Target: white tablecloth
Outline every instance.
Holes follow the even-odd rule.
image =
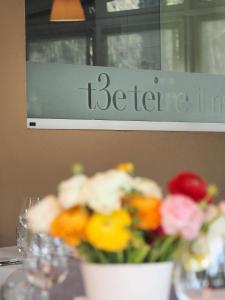
[[[21,268],[22,265],[12,265],[10,266],[0,266],[0,286],[3,284],[10,274],[17,270],[17,269]],[[3,259],[7,259],[20,258],[20,256],[16,248],[17,247],[6,247],[4,248],[0,248],[0,260]]]

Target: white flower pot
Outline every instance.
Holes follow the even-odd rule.
[[[170,292],[172,272],[173,265],[170,261],[166,263],[159,263],[139,264],[135,265],[130,264],[112,265],[88,264],[82,264],[82,272],[87,295],[87,300],[168,300]]]

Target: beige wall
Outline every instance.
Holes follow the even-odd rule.
[[[0,132],[0,246],[15,244],[15,231],[17,214],[22,200],[25,195],[42,195],[54,191],[56,185],[59,180],[68,176],[71,164],[76,161],[83,162],[88,173],[110,167],[121,161],[132,161],[136,164],[137,170],[141,175],[149,176],[165,184],[167,180],[179,170],[190,169],[199,172],[209,180],[214,181],[223,187],[223,194],[225,198],[225,134],[207,133],[117,132],[85,131],[66,131],[30,130],[26,129],[25,76],[24,29],[23,0],[0,0],[0,39],[1,43],[0,52]]]

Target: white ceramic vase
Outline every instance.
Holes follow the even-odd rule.
[[[87,300],[168,300],[170,292],[173,265],[171,261],[166,263],[159,263],[139,264],[135,265],[129,264],[114,265],[88,264],[82,264],[82,272],[87,295]]]

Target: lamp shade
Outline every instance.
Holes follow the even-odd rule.
[[[54,22],[73,21],[83,21],[85,20],[85,16],[83,8],[81,4],[80,0],[54,0],[52,7],[51,13],[50,20]]]

